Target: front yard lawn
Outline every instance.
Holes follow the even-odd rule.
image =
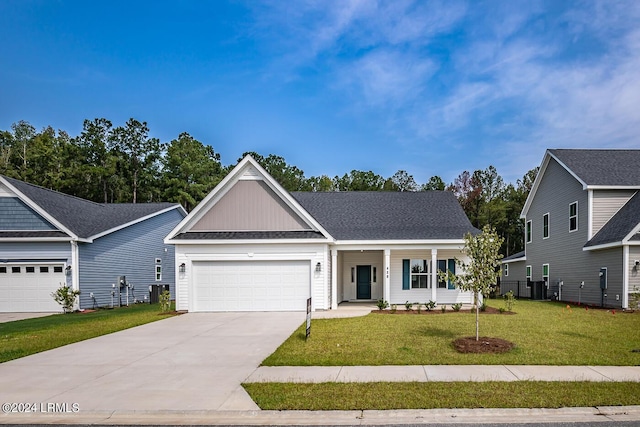
[[[326,383],[316,384],[260,383],[242,384],[261,409],[266,410],[361,410],[459,408],[544,408],[640,405],[640,383],[576,382],[524,382],[490,382],[466,383],[456,382],[446,383],[440,382],[418,383]]]
[[[137,326],[166,318],[172,314],[160,314],[159,305],[140,304],[127,307],[116,308],[111,310],[105,309],[87,313],[80,313],[62,314],[4,323],[0,323],[0,363],[69,344]]]
[[[407,314],[385,315],[373,313],[363,317],[338,319],[312,320],[310,339],[306,342],[304,324],[261,364],[268,366],[414,365],[454,364],[469,365],[521,364],[530,365],[640,365],[640,314],[618,312],[574,306],[567,308],[567,304],[519,300],[514,307],[515,315],[503,314],[480,314],[480,336],[504,338],[517,346],[507,354],[460,354],[453,349],[451,342],[456,338],[475,335],[474,314],[467,313]],[[504,306],[502,300],[488,300],[488,305],[497,308]]]

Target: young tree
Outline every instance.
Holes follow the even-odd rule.
[[[479,340],[479,307],[480,295],[486,298],[495,285],[500,274],[500,260],[502,256],[499,252],[503,240],[490,226],[486,225],[480,234],[474,235],[467,233],[464,238],[465,245],[462,251],[470,260],[468,264],[456,259],[456,263],[462,272],[458,274],[448,273],[440,273],[441,278],[450,280],[461,290],[474,293],[476,314],[476,340]]]

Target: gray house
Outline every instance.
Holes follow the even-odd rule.
[[[0,175],[0,312],[47,312],[61,311],[60,306],[54,302],[51,293],[63,283],[80,291],[80,308],[112,305],[112,284],[116,284],[118,276],[125,276],[132,286],[122,290],[122,303],[128,290],[130,304],[136,299],[143,301],[150,284],[169,284],[173,294],[174,284],[174,250],[172,245],[164,245],[163,238],[187,215],[180,205],[168,203],[128,204],[100,204],[67,195]]]
[[[539,172],[520,216],[525,222],[525,253],[503,260],[502,280],[545,281],[547,297],[563,301],[610,307],[628,308],[629,295],[640,283],[640,177],[640,150],[608,150],[552,149],[545,153]]]
[[[452,192],[331,192],[327,193],[287,192],[252,157],[246,156],[236,167],[164,240],[176,246],[176,308],[190,311],[250,311],[305,310],[307,299],[312,297],[312,310],[334,309],[342,301],[372,301],[383,299],[392,304],[402,304],[406,301],[425,303],[431,300],[441,304],[470,303],[473,298],[471,293],[461,291],[446,281],[438,280],[438,271],[455,270],[455,258],[466,259],[462,251],[465,232],[476,233]]]

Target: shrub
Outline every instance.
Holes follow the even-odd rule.
[[[397,311],[397,306],[396,304],[392,304],[391,307],[391,312],[394,313]]]
[[[69,287],[65,284],[61,283],[59,288],[51,294],[55,301],[61,305],[65,313],[69,313],[72,312],[77,298],[80,294],[80,290],[75,290]]]
[[[378,299],[376,304],[379,310],[383,310],[389,307],[389,305],[388,301],[382,299]]]
[[[405,305],[405,309],[408,311],[411,311],[413,307],[413,303],[411,303],[408,301],[406,301],[404,305]]]
[[[515,298],[512,290],[508,291],[503,297],[505,301],[506,310],[510,312],[511,312],[515,303]]]
[[[486,303],[483,299],[483,302],[480,307],[480,311],[482,312],[486,311],[487,307]]]
[[[429,302],[425,303],[425,308],[429,311],[433,310],[436,306],[436,302],[431,300]]]
[[[446,312],[446,305],[442,305],[441,308],[441,312],[444,313]]]
[[[462,307],[462,303],[456,303],[452,305],[452,309],[456,312],[459,312]]]
[[[170,311],[171,299],[170,292],[166,290],[165,290],[160,294],[159,299],[161,312],[165,313]]]

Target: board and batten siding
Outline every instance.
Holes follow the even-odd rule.
[[[135,290],[129,292],[129,304],[133,303],[134,298],[144,301],[144,296],[149,297],[149,285],[158,284],[170,284],[171,295],[175,297],[175,277],[174,246],[164,244],[163,239],[185,217],[180,209],[173,209],[164,213],[96,239],[91,243],[79,243],[79,260],[80,304],[81,308],[103,307],[111,305],[112,284],[116,283],[118,276],[124,275],[129,283],[133,283]],[[156,258],[161,259],[162,273],[162,280],[157,282],[155,277]],[[122,288],[121,300],[125,304],[126,289]],[[90,298],[90,293],[94,294],[95,302]],[[113,304],[119,304],[116,297]]]
[[[592,222],[592,237],[627,203],[636,192],[632,190],[594,190],[592,198],[593,211]]]
[[[226,193],[220,199],[208,212],[191,227],[190,231],[245,231],[304,230],[309,228],[293,210],[286,205],[262,180],[240,180]]]
[[[207,244],[197,245],[175,245],[176,265],[185,264],[185,273],[178,272],[176,276],[176,310],[192,310],[193,300],[191,302],[193,281],[193,262],[202,261],[245,261],[258,260],[262,261],[269,260],[275,261],[280,260],[304,260],[310,263],[311,275],[310,279],[311,285],[310,294],[314,310],[325,310],[330,308],[329,293],[327,287],[330,282],[325,279],[325,275],[330,273],[325,263],[328,250],[327,245],[321,243],[261,244],[227,244],[213,245]],[[315,267],[319,261],[322,267],[321,272],[316,272]]]
[[[601,267],[607,267],[610,287],[606,304],[615,307],[621,307],[622,299],[615,301],[615,294],[621,294],[622,284],[622,248],[596,251],[582,251],[588,239],[588,193],[576,179],[553,159],[550,159],[527,214],[526,221],[532,220],[532,242],[526,243],[526,265],[532,265],[532,281],[542,281],[543,264],[549,264],[549,298],[554,297],[553,292],[558,292],[559,282],[563,282],[561,297],[562,301],[575,302],[600,306],[602,294],[599,283],[599,272]],[[569,204],[578,201],[578,230],[569,232]],[[549,213],[549,238],[543,239],[543,215]],[[579,287],[584,280],[584,289]]]
[[[17,230],[21,231],[42,230],[56,230],[56,228],[47,221],[30,207],[26,205],[23,201],[16,197],[0,197],[0,230]]]

